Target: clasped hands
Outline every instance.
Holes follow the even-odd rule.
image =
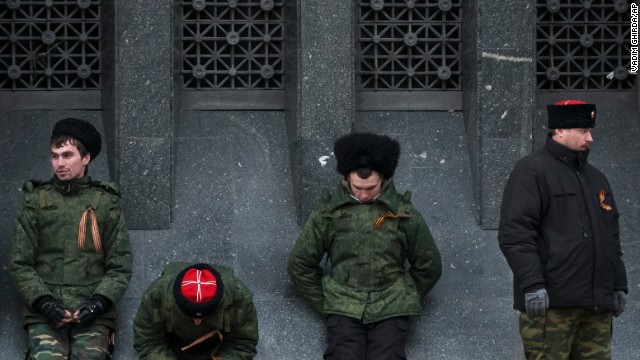
[[[36,302],[35,307],[47,320],[51,324],[56,327],[61,327],[75,322],[81,326],[87,326],[92,324],[96,318],[103,314],[108,310],[109,300],[99,295],[95,295],[88,300],[72,313],[68,309],[64,307],[60,301],[50,296],[45,296],[41,298]]]

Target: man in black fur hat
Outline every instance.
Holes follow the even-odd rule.
[[[110,354],[110,347],[116,320],[116,304],[123,294],[131,277],[132,263],[129,240],[122,210],[119,204],[120,195],[114,183],[92,181],[87,173],[89,163],[100,153],[102,141],[99,133],[94,126],[84,120],[68,118],[55,123],[49,145],[54,176],[48,182],[28,181],[23,186],[24,199],[17,216],[15,235],[11,252],[11,274],[24,301],[23,316],[29,339],[28,359],[106,359]]]
[[[366,133],[353,133],[337,140],[334,145],[338,172],[344,176],[335,192],[325,196],[311,214],[289,257],[288,271],[301,295],[319,312],[326,316],[328,346],[324,355],[324,359],[405,359],[405,345],[410,316],[421,314],[421,300],[436,283],[441,275],[441,262],[439,252],[424,219],[410,202],[411,193],[397,194],[392,180],[400,154],[400,145],[389,137]],[[331,264],[331,272],[324,275],[320,262],[326,253]]]
[[[498,237],[500,246],[513,272],[514,308],[520,311],[520,329],[526,359],[611,359],[611,336],[612,316],[620,316],[626,307],[627,280],[619,236],[618,211],[610,186],[604,174],[588,163],[589,148],[593,140],[592,129],[595,125],[596,107],[578,100],[566,100],[547,107],[550,133],[543,148],[521,159],[515,166],[505,187],[502,203]]]

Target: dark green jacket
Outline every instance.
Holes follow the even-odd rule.
[[[391,180],[383,181],[381,194],[372,204],[361,204],[351,196],[348,182],[343,180],[334,194],[326,196],[317,208],[313,211],[291,253],[288,262],[288,271],[300,293],[318,312],[344,315],[360,319],[366,324],[398,316],[421,314],[421,298],[435,285],[441,274],[441,262],[439,252],[424,219],[410,202],[410,192],[404,196],[398,195]],[[324,275],[320,262],[326,253],[331,264],[331,272]],[[387,211],[394,216],[382,220],[380,228],[373,225]],[[405,270],[405,259],[410,264],[409,270]]]
[[[47,322],[32,306],[38,298],[48,295],[60,300],[72,313],[95,293],[111,300],[112,308],[97,319],[95,323],[114,328],[116,315],[115,305],[126,289],[131,276],[132,264],[129,239],[119,201],[120,195],[114,184],[94,182],[87,176],[64,189],[58,181],[43,183],[28,181],[23,186],[23,201],[17,216],[16,231],[11,252],[11,275],[25,303],[23,310],[25,325]],[[78,243],[79,224],[83,214],[89,206],[95,212],[102,249],[96,252],[93,239],[91,221],[87,220],[85,245],[82,249]]]
[[[178,273],[191,264],[183,263],[173,263],[165,266],[163,274],[151,284],[144,294],[134,321],[134,347],[141,360],[172,360],[176,359],[203,360],[210,360],[212,351],[218,343],[217,336],[182,353],[180,348],[190,344],[195,340],[214,330],[219,330],[223,336],[223,341],[216,355],[221,355],[223,360],[241,360],[252,359],[256,354],[256,347],[258,340],[258,321],[250,290],[238,279],[233,274],[232,270],[222,266],[212,265],[220,274],[224,287],[224,294],[218,311],[205,317],[201,325],[196,326],[192,318],[185,315],[178,308],[173,295],[173,284]]]

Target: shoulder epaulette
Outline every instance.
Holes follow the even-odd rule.
[[[406,191],[403,196],[402,198],[402,202],[405,203],[409,203],[411,199],[412,195],[413,194],[409,191]]]
[[[189,265],[189,263],[183,262],[174,262],[170,263],[167,263],[163,268],[161,275],[170,275],[175,276],[187,266]]]
[[[320,201],[321,207],[318,208],[321,209],[326,212],[330,212],[330,205],[332,196],[331,192],[326,189],[323,189],[320,196]]]
[[[233,269],[229,267],[221,265],[215,264],[210,264],[221,276],[224,279],[231,279],[235,278],[235,274]],[[227,289],[226,286],[225,289]],[[231,290],[230,287],[229,290]]]
[[[24,183],[22,189],[23,193],[25,197],[25,204],[28,204],[28,206],[38,206],[41,208],[47,208],[53,206],[53,201],[51,196],[47,190],[51,188],[46,186],[52,183],[48,181],[28,180]]]
[[[49,184],[52,182],[48,181],[28,180],[23,184],[22,191],[26,193],[31,193],[45,185]]]
[[[411,212],[412,207],[413,209],[413,205],[411,202],[412,193],[408,191],[406,191],[402,197],[398,211],[400,213],[404,213],[402,214],[409,215]]]
[[[321,201],[327,203],[325,202],[329,202],[331,198],[331,194],[327,189],[323,189],[320,197]]]
[[[94,186],[99,187],[103,189],[107,192],[113,195],[115,195],[119,197],[121,195],[117,186],[116,183],[113,182],[95,181],[91,183]]]

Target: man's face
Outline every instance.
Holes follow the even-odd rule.
[[[374,200],[380,193],[383,180],[379,173],[373,170],[371,174],[367,179],[360,178],[356,172],[351,172],[346,179],[349,181],[351,190],[354,196],[363,203],[368,203]]]
[[[54,146],[51,147],[51,161],[53,169],[59,180],[68,181],[78,179],[84,176],[86,166],[87,166],[90,160],[90,154],[88,153],[83,157],[81,156],[79,151],[76,146],[71,144],[68,141],[63,143],[61,147],[57,148]]]
[[[557,129],[555,135],[553,136],[554,140],[568,148],[578,151],[583,151],[587,150],[593,141],[591,130],[591,128],[574,128],[570,129]]]

